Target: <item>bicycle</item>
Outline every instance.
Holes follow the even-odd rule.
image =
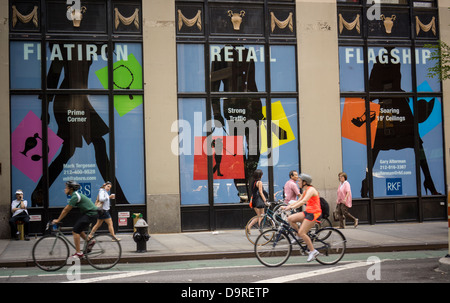
[[[280,266],[288,260],[292,253],[292,244],[297,244],[300,248],[299,254],[303,255],[307,255],[308,250],[306,245],[302,240],[295,237],[296,232],[286,221],[276,229],[267,230],[260,234],[254,244],[254,249],[257,259],[264,265],[268,267],[275,267]],[[341,232],[334,228],[330,227],[324,227],[313,233],[308,231],[308,235],[311,239],[314,247],[319,253],[315,259],[321,264],[328,265],[336,264],[343,258],[346,248],[346,238]]]
[[[283,202],[279,201],[277,202],[267,202],[265,212],[262,218],[257,215],[253,216],[247,223],[245,227],[245,233],[248,240],[254,245],[257,237],[265,230],[274,228],[278,226],[283,221],[282,213],[278,210],[280,210],[280,206],[285,205]],[[251,227],[251,229],[249,229],[250,224],[255,220],[255,223]],[[257,222],[261,219],[260,223]]]
[[[52,224],[48,222],[45,230],[51,229],[52,233],[44,236],[35,243],[32,250],[32,255],[34,263],[41,269],[47,271],[55,271],[60,269],[66,265],[69,257],[69,245],[75,249],[75,245],[63,234],[60,224]],[[100,270],[110,269],[118,263],[121,257],[122,249],[120,244],[115,238],[108,234],[97,234],[88,241],[84,241],[83,253],[84,255],[82,259],[86,259],[89,264],[93,267]],[[89,224],[89,233],[93,225]]]

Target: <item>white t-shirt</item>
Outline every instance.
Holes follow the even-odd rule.
[[[103,202],[101,209],[105,210],[109,210],[110,208],[110,200],[108,192],[105,189],[101,188],[99,192],[99,201]]]
[[[11,211],[15,208],[20,208],[20,201],[16,200],[12,201],[11,206]],[[28,212],[27,209],[19,209],[14,212],[12,216],[15,216],[23,212],[25,212],[28,216]],[[24,200],[23,201],[25,208],[27,208],[27,202],[28,201]]]

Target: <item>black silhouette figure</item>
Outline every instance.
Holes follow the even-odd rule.
[[[31,150],[37,146],[37,139],[43,140],[39,137],[39,134],[37,133],[35,133],[34,136],[26,138],[24,150],[21,153],[25,156],[27,156],[27,152]]]
[[[222,159],[223,149],[223,140],[220,138],[216,138],[218,139],[213,140],[211,144],[211,147],[215,149],[214,158],[216,163],[214,167],[213,168],[213,175],[217,170],[217,176],[223,176],[223,175],[220,171],[220,167]]]
[[[77,147],[82,147],[84,139],[88,145],[92,143],[94,147],[97,166],[104,180],[112,180],[109,172],[110,162],[107,154],[106,143],[103,136],[109,133],[109,128],[95,110],[85,94],[75,95],[59,94],[57,95],[47,95],[47,102],[54,102],[54,116],[58,126],[57,135],[64,140],[59,154],[54,160],[49,167],[48,186],[50,187],[63,170],[64,166],[74,154]],[[54,59],[51,63],[47,78],[48,82],[48,88],[52,89],[56,89],[63,70],[64,77],[59,88],[62,89],[88,89],[88,84],[89,70],[93,60],[87,58],[86,49],[86,43],[82,42],[80,47],[74,47],[71,51],[71,57],[69,59],[66,47],[60,46],[60,48],[63,60]],[[32,195],[32,206],[39,206],[43,205],[43,179],[41,178]],[[122,190],[116,178],[116,199],[117,203],[128,203]],[[84,119],[82,123],[70,122],[68,120],[70,112],[85,113],[80,116]],[[77,54],[80,49],[83,54]],[[54,46],[51,42],[50,49]],[[83,58],[81,61],[77,58]]]
[[[232,120],[230,109],[236,110],[242,114],[239,114],[247,119],[245,121],[253,120],[256,121],[257,129],[257,138],[250,138],[248,129],[245,130],[245,138],[247,145],[247,151],[243,156],[244,161],[245,179],[234,179],[235,185],[239,193],[248,195],[249,191],[248,184],[252,184],[252,180],[253,173],[257,168],[260,157],[260,148],[259,144],[260,140],[260,128],[259,121],[264,118],[262,111],[262,101],[258,98],[229,98],[223,102],[223,107],[222,109],[219,98],[211,98],[213,119],[219,121],[224,128],[224,131],[230,136],[236,136],[241,135],[236,128],[232,130],[225,130],[225,120]],[[248,61],[246,60],[249,50],[246,48],[241,50],[241,57],[235,47],[232,52],[232,61],[225,61],[225,52],[223,47],[220,53],[221,61],[213,61],[211,68],[211,91],[215,92],[219,91],[221,83],[223,86],[223,92],[258,92],[255,77],[255,62],[252,60]],[[240,184],[247,184],[246,188],[241,188]]]
[[[373,167],[380,151],[387,150],[398,150],[415,147],[414,118],[409,105],[409,99],[404,97],[374,98],[372,100],[379,99],[380,113],[376,132],[374,145],[372,149],[372,160],[371,167]],[[369,80],[369,91],[381,91],[404,92],[401,88],[401,63],[391,63],[396,61],[391,54],[392,47],[386,47],[387,53],[387,63],[382,64],[377,60],[372,69]],[[423,142],[419,137],[419,142],[420,166],[425,177],[423,184],[427,193],[430,191],[432,195],[441,195],[437,191],[431,176],[427,161],[423,147]],[[418,101],[418,117],[421,122],[425,121],[430,115],[434,105],[434,100],[427,102],[423,99]],[[368,197],[368,173],[366,173],[366,178],[362,181],[361,192],[361,197]],[[396,109],[396,115],[404,117],[404,121],[400,120],[385,119],[391,115],[390,109]]]

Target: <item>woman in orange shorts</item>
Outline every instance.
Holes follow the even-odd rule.
[[[288,221],[293,228],[298,232],[298,236],[301,237],[306,244],[310,252],[307,261],[310,262],[320,253],[314,248],[311,240],[307,234],[310,229],[314,226],[316,222],[320,221],[322,217],[322,211],[320,205],[320,199],[318,191],[311,185],[312,179],[309,175],[301,174],[299,178],[303,192],[298,201],[282,208],[286,210],[294,209],[302,206],[306,204],[306,208],[305,211],[293,214],[288,217]],[[300,228],[298,227],[297,222],[301,222]]]

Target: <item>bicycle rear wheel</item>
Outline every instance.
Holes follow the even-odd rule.
[[[275,229],[264,231],[256,240],[254,248],[257,259],[264,265],[270,267],[275,267],[280,266],[286,262],[290,256],[292,249],[289,237],[284,233]]]
[[[313,245],[316,250],[320,252],[316,259],[319,263],[326,265],[330,265],[335,264],[341,260],[345,253],[346,249],[346,240],[343,234],[339,231],[333,228],[323,228],[316,232],[312,237]]]
[[[102,270],[109,269],[116,265],[120,261],[122,251],[120,243],[114,239],[111,235],[107,234],[100,234],[93,237],[88,243],[87,247],[91,247],[90,251],[85,251],[85,256],[89,264],[95,268]]]
[[[34,263],[41,269],[47,271],[55,271],[60,269],[66,265],[67,259],[69,256],[69,248],[67,243],[61,238],[54,235],[48,235],[39,239],[34,245],[32,251],[32,255]]]
[[[327,218],[323,218],[320,222],[315,224],[314,229],[314,233],[316,233],[321,229],[328,227],[332,227],[331,221]],[[326,233],[322,233],[321,235],[321,239],[324,240],[329,235]]]
[[[271,218],[266,215],[265,214],[262,218],[258,216],[255,216],[250,219],[246,225],[245,229],[245,233],[248,240],[253,244],[255,244],[255,242],[258,236],[266,230],[269,230],[275,228],[275,223]],[[254,224],[249,228],[250,224],[254,221]],[[262,220],[259,224],[258,220],[260,219]]]

